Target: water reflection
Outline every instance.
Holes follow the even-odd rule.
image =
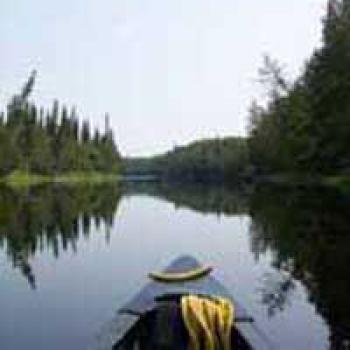
[[[292,277],[289,273],[284,273],[281,271],[273,271],[275,272],[266,273],[262,282],[261,288],[258,289],[261,294],[261,302],[266,306],[267,312],[269,317],[273,317],[276,313],[284,311],[286,306],[289,302],[292,297],[292,294],[295,289],[295,283]]]
[[[257,256],[264,254],[268,251],[272,253],[274,266],[285,276],[285,280],[274,277],[267,282],[262,294],[262,301],[266,303],[271,315],[278,309],[283,309],[283,305],[288,299],[288,295],[293,288],[291,277],[302,282],[308,291],[310,301],[315,305],[318,312],[329,325],[331,336],[330,342],[333,349],[349,349],[350,333],[350,266],[350,200],[349,196],[330,189],[319,188],[306,190],[269,189],[257,190],[250,199],[250,213],[252,217],[251,237],[252,249]]]
[[[188,208],[194,211],[205,213],[213,213],[219,215],[243,215],[248,213],[248,188],[230,188],[223,186],[211,186],[202,184],[190,185],[172,185],[165,183],[141,183],[126,183],[123,187],[123,191],[125,195],[138,195],[142,194],[161,198],[174,204],[176,208]]]
[[[327,188],[299,189],[275,188],[242,189],[234,190],[222,187],[208,187],[202,186],[180,187],[149,185],[142,184],[137,187],[127,188],[128,193],[142,193],[162,198],[173,203],[178,207],[185,207],[204,213],[212,213],[230,215],[239,215],[249,212],[252,219],[250,231],[251,239],[251,249],[258,261],[260,256],[271,253],[274,272],[265,275],[258,292],[261,294],[261,302],[265,305],[269,317],[273,317],[276,313],[284,311],[295,289],[295,280],[300,281],[307,289],[310,302],[316,306],[317,311],[329,325],[331,336],[331,349],[350,349],[350,344],[350,258],[350,195]]]
[[[14,268],[19,269],[33,289],[37,288],[35,274],[29,262],[31,257],[38,251],[49,250],[58,259],[61,250],[71,249],[76,252],[80,231],[84,236],[89,237],[92,221],[98,228],[102,223],[105,227],[106,239],[109,240],[109,228],[113,226],[113,220],[120,198],[120,192],[117,186],[70,186],[48,185],[22,189],[17,189],[5,187],[0,187],[0,248],[5,249],[7,254]]]
[[[163,184],[139,183],[120,186],[109,185],[93,186],[40,186],[24,190],[4,188],[0,188],[0,250],[6,251],[7,256],[13,267],[23,274],[32,288],[36,288],[39,283],[30,262],[38,251],[51,251],[54,256],[59,258],[61,252],[67,250],[78,251],[79,238],[83,235],[88,239],[93,232],[100,232],[91,227],[104,227],[107,244],[110,237],[110,229],[115,226],[114,219],[121,198],[144,195],[158,198],[174,204],[175,208],[185,208],[200,213],[230,216],[247,215],[251,216],[250,227],[250,248],[258,264],[261,259],[267,255],[271,255],[272,271],[265,274],[257,291],[269,317],[273,318],[280,313],[287,312],[296,291],[296,282],[301,282],[307,291],[309,302],[315,306],[317,311],[328,324],[331,337],[330,341],[332,349],[348,349],[350,329],[350,280],[349,276],[350,256],[350,196],[328,189],[268,189],[230,189],[223,187],[193,186],[171,186]]]
[[[329,325],[331,336],[331,349],[350,349],[350,276],[350,196],[329,188],[300,189],[296,188],[267,188],[231,190],[223,187],[217,188],[201,186],[188,187],[154,186],[143,185],[129,189],[129,193],[142,193],[160,197],[169,201],[180,207],[185,207],[205,213],[213,213],[229,215],[237,215],[249,212],[252,219],[250,231],[251,239],[251,250],[259,261],[259,256],[272,253],[275,272],[267,274],[261,282],[261,302],[265,305],[269,317],[273,317],[277,312],[282,312],[288,303],[295,288],[295,280],[301,281],[309,293],[309,299]]]

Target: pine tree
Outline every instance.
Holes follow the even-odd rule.
[[[55,100],[50,111],[45,112],[43,108],[38,109],[35,104],[28,101],[29,96],[33,89],[37,72],[33,71],[19,94],[13,97],[7,107],[6,119],[3,113],[0,113],[0,175],[5,175],[17,169],[42,174],[58,174],[71,171],[108,171],[112,169],[116,169],[115,165],[119,160],[111,129],[106,128],[106,134],[102,137],[97,129],[92,140],[90,125],[88,121],[83,121],[81,131],[75,108],[71,108],[70,113],[64,104],[61,109],[59,102]]]

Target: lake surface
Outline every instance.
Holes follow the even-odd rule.
[[[101,329],[114,315],[117,309],[146,283],[148,271],[160,270],[179,255],[188,254],[215,266],[215,274],[254,316],[257,323],[275,344],[277,349],[349,349],[350,319],[350,196],[327,188],[289,189],[283,188],[247,190],[197,186],[175,187],[153,184],[129,184],[121,186],[74,187],[53,185],[22,189],[0,188],[0,349],[87,349]]]

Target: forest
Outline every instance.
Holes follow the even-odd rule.
[[[269,99],[263,106],[253,102],[250,111],[250,132],[248,140],[250,157],[251,162],[257,174],[265,173],[291,173],[331,175],[349,174],[350,168],[350,57],[349,53],[350,45],[350,0],[334,0],[329,2],[328,10],[323,25],[323,41],[321,47],[315,50],[312,56],[307,62],[301,75],[293,82],[288,81],[284,76],[282,67],[273,59],[265,56],[265,65],[260,71],[260,80],[267,85]]]
[[[106,116],[106,127],[103,134],[97,129],[92,131],[87,120],[80,122],[75,108],[69,109],[55,101],[50,110],[45,110],[28,101],[35,82],[35,71],[30,77],[19,94],[13,97],[7,107],[6,113],[0,114],[0,176],[6,176],[17,171],[47,175],[54,175],[72,172],[88,172],[117,173],[123,170],[126,175],[150,175],[169,180],[195,182],[215,182],[258,179],[274,175],[282,176],[295,175],[302,177],[349,177],[350,167],[350,0],[330,0],[323,24],[323,42],[308,60],[296,80],[289,82],[282,66],[269,56],[265,56],[263,65],[259,72],[259,81],[266,87],[267,99],[263,102],[253,101],[249,112],[248,136],[244,137],[229,137],[196,141],[184,146],[178,146],[167,153],[147,158],[121,158]]]
[[[196,141],[184,146],[179,146],[164,154],[155,157],[145,158],[125,159],[125,170],[126,174],[141,175],[151,174],[169,181],[194,182],[220,182],[232,179],[242,179],[247,175],[248,161],[248,152],[246,139],[239,137],[229,137],[209,140]]]
[[[263,84],[268,98],[262,103],[252,102],[249,114],[248,134],[246,138],[237,137],[198,141],[183,147],[177,147],[173,150],[160,156],[144,159],[125,159],[126,173],[144,174],[148,172],[168,179],[197,180],[203,181],[220,180],[236,181],[238,179],[259,179],[272,177],[299,178],[349,177],[350,167],[350,0],[333,0],[329,2],[328,10],[323,22],[323,39],[322,44],[307,61],[300,75],[292,82],[286,78],[283,67],[275,60],[268,56],[264,56],[264,63],[259,72],[259,82]]]
[[[0,118],[0,177],[9,176],[14,173],[25,173],[41,175],[57,175],[76,172],[118,173],[120,166],[120,156],[114,140],[113,132],[108,126],[108,116],[106,116],[106,128],[103,134],[97,128],[92,132],[88,120],[80,122],[75,108],[69,109],[64,105],[60,106],[59,101],[54,101],[51,110],[45,110],[36,106],[29,98],[35,83],[36,74],[34,70],[30,77],[23,87],[21,92],[13,97],[7,107],[6,113],[1,113]]]

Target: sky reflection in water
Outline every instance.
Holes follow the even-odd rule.
[[[158,270],[179,255],[189,254],[216,266],[215,274],[254,315],[259,325],[272,339],[280,349],[326,349],[331,346],[341,349],[348,336],[350,320],[348,267],[350,262],[350,238],[347,232],[350,223],[348,195],[325,189],[302,190],[270,189],[247,191],[217,187],[189,186],[175,187],[151,184],[121,186],[74,187],[44,186],[24,190],[1,188],[0,193],[0,325],[0,349],[56,349],[67,348],[86,349],[99,329],[111,318],[118,307],[143,286],[149,270]]]

